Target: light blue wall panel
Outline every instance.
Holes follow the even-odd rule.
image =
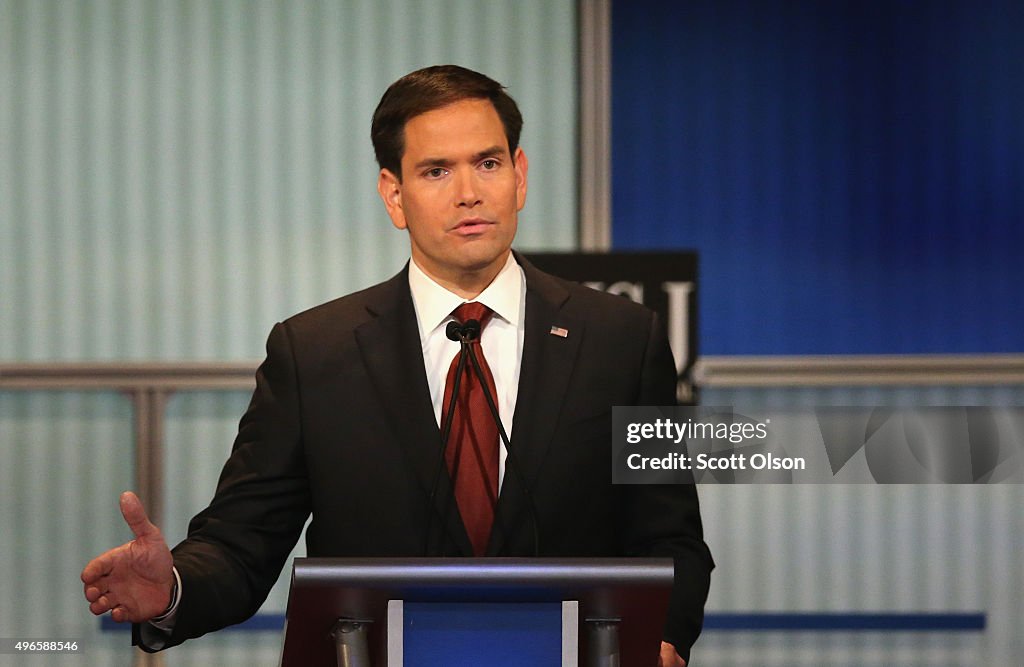
[[[387,85],[402,74],[430,63],[457,62],[486,72],[506,84],[521,104],[526,121],[522,143],[531,158],[531,193],[521,221],[520,245],[527,248],[572,248],[576,231],[575,8],[569,0],[394,2],[95,1],[78,2],[3,0],[0,4],[0,319],[0,360],[181,359],[257,358],[270,325],[289,314],[388,277],[400,268],[408,254],[406,234],[392,228],[375,191],[377,171],[368,135],[371,112]]]
[[[0,637],[17,637],[77,639],[86,647],[80,655],[58,658],[62,665],[116,664],[125,653],[125,643],[99,633],[99,624],[89,613],[83,596],[79,573],[89,558],[130,538],[130,532],[120,520],[117,505],[119,491],[130,486],[132,478],[132,428],[129,402],[117,394],[102,392],[33,392],[17,393],[0,391],[0,582]],[[0,665],[23,665],[28,659],[44,665],[46,658],[0,655]]]

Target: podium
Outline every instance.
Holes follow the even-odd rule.
[[[281,667],[418,667],[426,665],[457,667],[461,664],[558,665],[565,667],[608,667],[656,665],[673,578],[672,559],[421,558],[351,559],[297,558],[294,563],[286,617]],[[466,651],[467,657],[460,663],[453,651]],[[483,659],[469,655],[473,650],[487,652]]]

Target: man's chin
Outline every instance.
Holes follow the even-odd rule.
[[[510,251],[510,248],[504,248],[499,252],[490,252],[478,254],[468,253],[462,257],[462,260],[459,265],[462,271],[469,273],[485,273],[489,271],[497,271],[503,266]]]
[[[445,259],[453,267],[457,267],[461,270],[485,270],[497,263],[503,263],[510,249],[510,243],[503,239],[496,238],[492,235],[481,235],[483,236],[461,238],[459,242],[450,248]]]

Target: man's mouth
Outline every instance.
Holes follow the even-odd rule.
[[[455,234],[466,236],[470,236],[484,233],[486,231],[496,223],[480,218],[470,218],[459,222],[452,230]]]

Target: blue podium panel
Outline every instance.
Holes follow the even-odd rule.
[[[404,667],[454,667],[487,665],[491,667],[557,667],[561,666],[562,608],[561,602],[549,603],[406,603],[404,607]]]

